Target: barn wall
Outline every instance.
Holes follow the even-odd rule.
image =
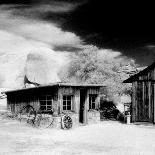
[[[98,109],[100,105],[100,99],[99,92],[99,88],[85,88],[86,96],[85,96],[84,113],[83,122],[86,123],[93,122],[97,120],[100,120],[100,116],[99,111],[89,111],[89,94],[95,94],[97,95],[96,104],[96,109]],[[63,95],[73,95],[73,113],[79,115],[80,113],[80,88],[76,87],[61,87],[60,89],[59,87],[58,94],[59,101],[60,115],[63,111],[63,106],[62,108],[63,102]]]
[[[47,89],[40,89],[33,91],[23,91],[25,92],[21,91],[12,93],[8,93],[7,96],[7,104],[8,110],[9,110],[13,113],[17,113],[24,107],[28,105],[31,105],[34,109],[34,110],[38,112],[40,109],[40,107],[39,96],[44,95],[52,95],[53,97],[53,103],[52,105],[55,112],[58,113],[58,93],[57,89],[53,88],[54,89],[50,89],[46,88]]]
[[[7,104],[8,110],[9,110],[14,113],[17,113],[21,111],[25,106],[29,105],[33,106],[33,107],[37,112],[39,109],[39,102],[38,97],[34,96],[29,96],[31,95],[27,96],[28,95],[21,93],[23,94],[19,93],[16,93],[12,94],[8,94],[7,97],[8,102]]]
[[[155,120],[155,111],[154,107],[155,101],[155,90],[154,92],[155,88],[154,84],[155,76],[155,68],[146,72],[142,75],[139,75],[138,79],[134,79],[137,80],[133,82],[132,85],[133,94],[132,95],[132,109],[131,107],[132,113],[132,121],[134,122],[139,121],[143,121],[154,122]]]
[[[85,98],[83,116],[83,121],[84,123],[88,123],[95,122],[100,120],[100,114],[98,110],[90,111],[89,110],[89,94],[95,94],[97,95],[96,104],[96,109],[98,109],[100,105],[100,103],[99,88],[84,87],[72,87],[66,86],[62,87],[46,88],[41,89],[43,88],[28,90],[20,91],[12,93],[8,93],[7,95],[8,103],[8,109],[13,113],[18,113],[24,106],[29,105],[33,106],[36,112],[40,110],[40,106],[39,97],[41,95],[52,95],[53,97],[53,106],[55,117],[60,117],[63,113],[67,113],[64,111],[63,110],[63,95],[73,95],[73,102],[72,104],[73,110],[68,114],[72,117],[74,125],[78,123],[79,123],[80,107],[80,89],[83,89],[86,95]]]
[[[132,93],[133,91],[132,96],[132,101],[131,110],[132,122],[138,121],[137,120],[137,82],[135,82],[137,81],[133,82],[132,87]]]
[[[138,79],[139,80],[155,80],[155,69],[153,69],[145,73],[144,74],[139,76]]]
[[[131,106],[132,114],[132,120],[133,122],[140,121],[154,122],[155,119],[154,118],[154,86],[155,85],[154,82],[150,81],[134,81],[132,87],[133,92],[132,97],[132,108]]]

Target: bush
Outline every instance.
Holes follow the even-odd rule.
[[[119,112],[117,116],[117,120],[121,122],[125,122],[125,114],[120,112]]]
[[[2,112],[0,116],[3,118],[1,119],[17,119],[18,117],[18,115],[17,114],[13,114],[10,112],[4,112],[3,114]]]
[[[117,120],[117,114],[118,116],[119,111],[113,102],[111,101],[102,100],[100,104],[101,119],[113,119]]]

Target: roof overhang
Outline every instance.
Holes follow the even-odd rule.
[[[81,88],[92,87],[99,87],[97,88],[103,87],[107,87],[105,85],[99,84],[82,84],[68,83],[64,83],[58,82],[60,83],[54,83],[46,85],[40,85],[36,87],[25,88],[12,90],[6,91],[5,91],[2,93],[8,94],[9,93],[22,91],[35,90],[43,88],[56,87],[77,87]]]
[[[147,67],[143,70],[138,73],[123,81],[123,83],[132,83],[133,81],[137,81],[139,76],[144,75],[149,71],[154,68],[155,68],[155,62],[153,63],[149,66]]]

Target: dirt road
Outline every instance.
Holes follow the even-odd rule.
[[[122,124],[117,122],[107,121],[96,124],[91,125],[83,126],[69,130],[43,129],[36,129],[21,123],[17,121],[8,120],[4,120],[0,119],[0,154],[7,155],[52,155],[155,155],[155,126],[151,125],[130,125]]]

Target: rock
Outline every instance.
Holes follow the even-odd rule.
[[[47,84],[56,82],[60,82],[60,80],[58,76],[58,72],[60,67],[60,65],[57,60],[58,58],[54,51],[35,51],[34,52],[30,52],[27,56],[26,64],[25,69],[25,74],[29,81],[40,84]]]

